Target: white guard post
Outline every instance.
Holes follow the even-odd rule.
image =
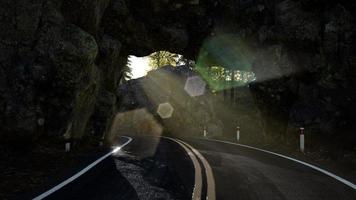
[[[205,125],[204,127],[204,131],[203,129],[204,137],[207,137],[207,131]]]
[[[65,145],[65,152],[69,152],[70,150],[71,145],[70,142],[66,142]]]
[[[99,146],[103,146],[104,142],[102,141],[105,139],[102,139],[104,138],[100,139]]]
[[[300,127],[300,150],[303,154],[304,153],[305,147],[305,140],[304,131],[304,127]]]
[[[240,139],[240,128],[241,127],[237,126],[236,139],[238,142]]]

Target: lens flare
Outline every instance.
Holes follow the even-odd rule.
[[[184,88],[185,91],[192,97],[194,97],[204,95],[206,89],[206,85],[205,81],[204,81],[198,76],[195,76],[187,78]]]
[[[148,135],[159,136],[162,134],[162,126],[157,121],[152,114],[143,108],[144,109],[138,109],[130,111],[119,113],[116,115],[112,125],[111,131],[110,131],[107,139],[110,141],[115,141],[115,138],[121,135],[142,134]]]
[[[112,151],[114,154],[121,150],[121,147],[114,147]]]
[[[239,74],[247,74],[241,72],[251,72],[252,62],[253,58],[253,54],[251,48],[244,42],[240,39],[238,35],[228,34],[218,34],[214,36],[207,39],[202,46],[196,64],[198,73],[199,72],[205,81],[206,80],[212,90],[221,90],[239,85],[244,82],[243,77]]]
[[[163,119],[167,119],[172,117],[174,110],[174,109],[170,103],[163,103],[159,105],[157,110],[157,114]]]

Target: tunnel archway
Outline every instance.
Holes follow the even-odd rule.
[[[341,138],[349,137],[354,138],[349,132],[355,128],[352,113],[355,109],[355,95],[346,91],[354,91],[355,81],[351,76],[355,71],[354,62],[355,30],[351,28],[354,23],[354,15],[351,11],[354,7],[345,1],[336,2],[276,1],[269,3],[262,1],[230,1],[192,0],[168,1],[164,0],[152,1],[105,0],[91,1],[74,0],[62,2],[54,1],[43,1],[30,2],[24,0],[14,5],[1,0],[2,6],[7,17],[1,19],[2,30],[6,30],[1,35],[1,49],[3,53],[1,59],[1,87],[4,91],[1,95],[1,118],[5,125],[1,129],[1,133],[12,137],[35,138],[42,133],[53,135],[74,134],[76,138],[80,138],[91,130],[94,124],[100,133],[106,130],[115,110],[117,84],[128,55],[144,56],[156,51],[165,50],[178,53],[197,61],[205,41],[210,38],[217,38],[222,35],[231,35],[242,40],[253,54],[246,56],[257,81],[251,88],[256,93],[255,98],[265,116],[277,116],[283,127],[304,125],[309,126],[319,134],[329,134],[337,129],[342,129],[346,133]],[[308,113],[298,112],[309,107],[317,108]],[[242,49],[231,48],[234,53]],[[220,50],[225,56],[230,53]],[[217,45],[211,46],[216,49],[221,48]],[[226,45],[234,44],[227,40]],[[15,24],[11,19],[17,19]],[[333,113],[338,113],[336,119]],[[277,132],[272,129],[268,132]]]
[[[116,121],[121,125],[115,125],[117,130],[112,130],[120,134],[139,133],[146,128],[140,128],[144,123],[136,122],[134,113],[141,112],[140,110],[145,109],[148,113],[146,122],[152,124],[154,118],[160,123],[163,130],[159,134],[167,134],[177,136],[202,136],[204,128],[208,133],[209,137],[218,137],[224,136],[233,137],[238,124],[244,124],[243,129],[249,132],[250,138],[255,137],[263,132],[262,127],[258,126],[260,118],[252,96],[246,84],[239,85],[235,79],[235,84],[230,81],[220,81],[226,84],[224,88],[218,89],[214,88],[214,85],[209,85],[209,77],[203,77],[195,67],[184,65],[173,66],[167,65],[160,68],[152,70],[145,76],[140,78],[127,81],[119,87],[118,96],[120,100],[118,107],[119,108]],[[158,134],[147,130],[145,134],[149,134],[157,135]],[[123,121],[134,123],[128,127]],[[231,78],[230,73],[226,78]],[[250,109],[251,111],[245,112]]]
[[[215,80],[209,80],[211,73],[229,74],[234,78],[240,72],[248,71],[254,73],[253,81],[234,91],[225,89],[226,94],[212,94],[214,101],[192,101],[188,97],[177,98],[181,93],[175,90],[171,95],[177,99],[176,103],[160,102],[152,112],[167,121],[177,111],[180,104],[191,104],[180,122],[172,125],[173,129],[178,131],[182,124],[198,119],[198,130],[190,132],[204,134],[202,130],[207,123],[215,126],[205,128],[210,132],[232,134],[219,139],[232,139],[239,124],[241,129],[241,141],[252,144],[290,149],[293,153],[298,145],[298,129],[303,127],[306,134],[306,150],[333,161],[354,158],[356,143],[356,78],[356,54],[355,3],[347,0],[330,1],[314,0],[275,0],[271,1],[251,0],[104,0],[0,0],[0,154],[6,164],[20,164],[14,168],[2,170],[5,184],[17,195],[19,190],[12,182],[17,173],[22,180],[21,185],[31,188],[37,180],[32,174],[38,166],[48,166],[55,161],[64,165],[61,158],[48,160],[51,150],[57,155],[62,155],[64,144],[75,144],[74,148],[83,149],[85,145],[99,146],[112,128],[122,100],[119,89],[128,55],[145,56],[158,51],[168,51],[180,54],[198,64],[203,79],[211,86],[220,86]],[[136,117],[137,123],[143,124],[142,131],[160,130],[159,126]],[[227,127],[226,122],[231,122],[230,130],[222,131],[217,128],[216,117]],[[234,113],[252,112],[251,116],[260,115],[255,122],[247,115],[227,115],[228,111]],[[231,94],[241,95],[233,105],[223,97],[231,98]],[[29,158],[37,155],[44,157],[38,165]],[[217,117],[210,111],[221,105],[220,109],[222,114]],[[257,134],[252,134],[255,127],[263,127]],[[215,72],[209,71],[209,66],[217,67]],[[34,168],[22,166],[33,162]],[[144,116],[148,113],[141,111],[138,115]],[[275,180],[280,183],[280,172]],[[320,184],[321,192],[326,184]],[[306,190],[308,185],[300,182]],[[197,111],[205,110],[201,116]],[[231,159],[226,159],[226,163],[230,164]],[[255,107],[242,107],[251,104]],[[235,166],[241,165],[238,159]],[[23,174],[23,170],[31,173]],[[308,176],[306,182],[311,183]],[[210,116],[205,120],[204,115]],[[45,176],[42,172],[37,175]]]

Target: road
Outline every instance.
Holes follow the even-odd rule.
[[[304,200],[327,200],[356,199],[356,190],[331,177],[302,164],[268,153],[240,146],[210,140],[187,138],[175,139],[171,138],[145,137],[130,136],[133,140],[127,146],[116,151],[109,159],[105,159],[99,166],[94,168],[88,173],[50,195],[48,199],[176,199],[188,199],[231,200],[240,199],[245,200],[254,199],[269,200],[273,199]],[[123,140],[119,145],[123,143],[128,141]]]
[[[315,170],[301,164],[263,152],[234,145],[213,141],[197,139],[185,139],[185,141],[201,152],[203,156],[207,159],[212,168],[216,184],[216,199],[222,200],[233,199],[245,200],[252,199],[263,199],[268,200],[272,199],[305,200],[323,200],[356,199],[356,191],[338,181]]]

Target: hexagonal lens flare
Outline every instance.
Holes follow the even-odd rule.
[[[205,81],[203,80],[198,76],[192,76],[194,77],[189,77],[186,81],[185,86],[184,88],[187,93],[192,97],[200,96],[204,94],[205,93],[206,85]]]
[[[174,109],[171,105],[170,103],[161,103],[163,104],[159,104],[157,111],[158,115],[163,119],[166,119],[172,117],[174,110]]]

